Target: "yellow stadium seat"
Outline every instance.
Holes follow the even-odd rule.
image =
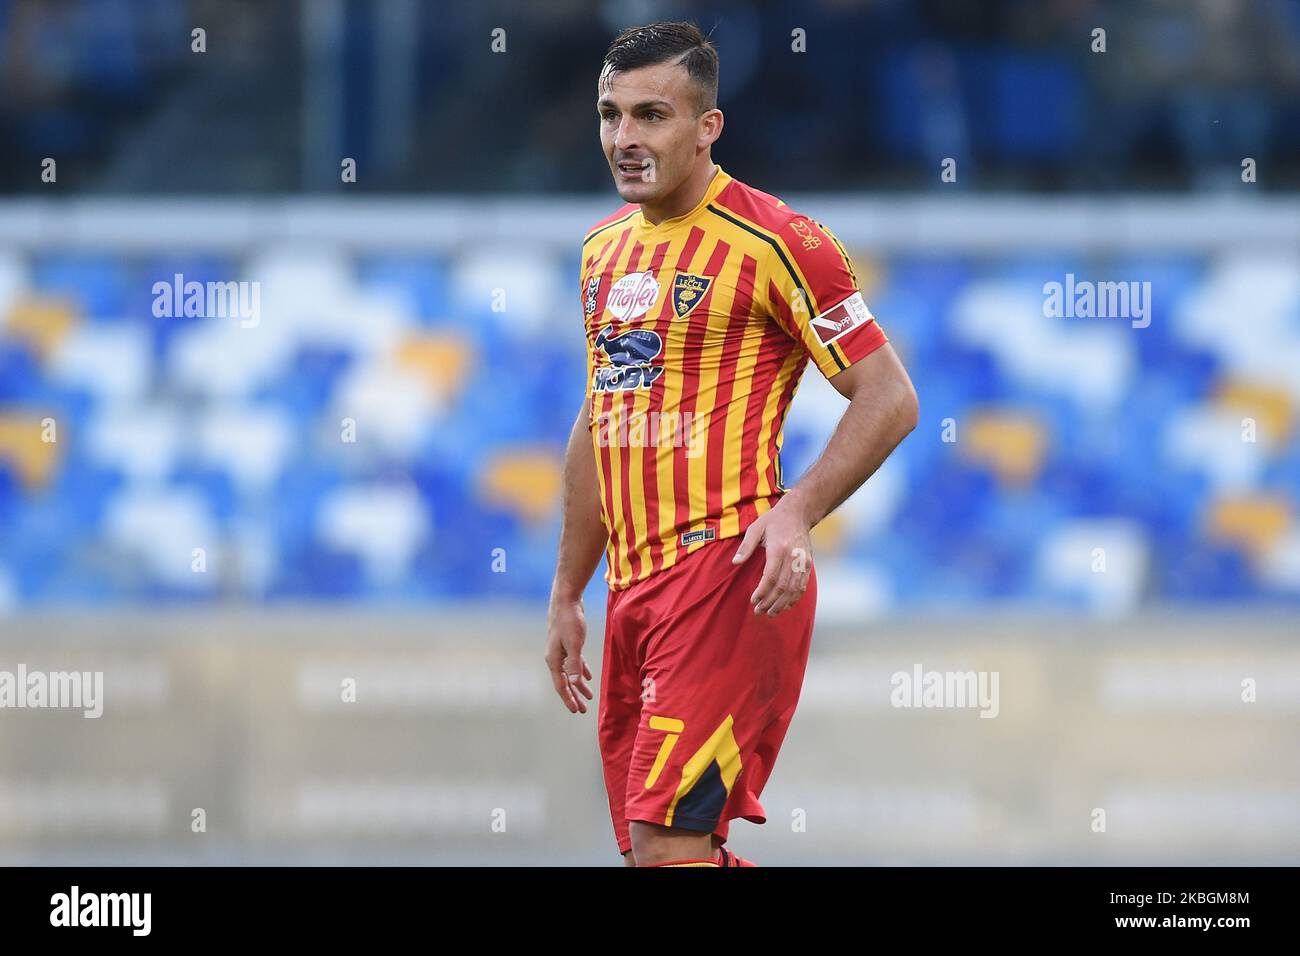
[[[396,357],[398,366],[425,382],[431,391],[441,399],[449,399],[458,394],[471,367],[472,351],[469,345],[459,336],[452,334],[429,334],[408,338],[399,346]]]
[[[23,299],[14,305],[3,325],[5,334],[26,344],[44,361],[63,339],[78,320],[76,310],[70,301],[60,299]]]
[[[845,519],[841,511],[835,511],[825,517],[810,533],[810,537],[814,559],[823,555],[830,556],[842,551],[845,533],[847,529]]]
[[[989,467],[1003,483],[1023,487],[1032,484],[1040,474],[1048,448],[1048,436],[1042,422],[1024,413],[996,410],[982,410],[974,413],[966,422],[963,435],[962,423],[958,422],[957,446],[967,460]]]
[[[1260,440],[1274,446],[1286,443],[1294,426],[1294,410],[1287,392],[1279,388],[1237,380],[1224,383],[1216,390],[1215,403],[1224,409],[1245,418],[1252,418],[1256,421]]]
[[[0,460],[10,462],[28,493],[48,486],[58,468],[60,442],[65,437],[54,432],[59,441],[44,441],[47,432],[42,416],[29,412],[0,412]]]
[[[1209,539],[1238,547],[1255,559],[1269,552],[1286,534],[1291,524],[1291,505],[1282,497],[1247,496],[1221,499],[1210,503],[1206,529]]]
[[[492,503],[515,512],[527,520],[536,521],[547,518],[558,508],[561,486],[562,461],[555,451],[520,449],[500,453],[489,462],[485,469],[483,486],[485,498]]]

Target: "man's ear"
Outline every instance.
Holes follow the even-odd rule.
[[[702,113],[700,119],[700,128],[699,147],[708,148],[720,137],[724,123],[724,118],[722,113],[719,109],[715,108]]]

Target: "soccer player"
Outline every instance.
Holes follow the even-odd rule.
[[[597,724],[614,834],[627,866],[753,866],[724,847],[730,819],[766,822],[759,798],[797,705],[810,645],[816,589],[809,530],[854,492],[917,424],[917,398],[909,378],[863,300],[851,261],[827,228],[725,173],[710,158],[725,121],[716,104],[719,59],[694,24],[661,22],[625,31],[612,42],[599,77],[597,106],[601,143],[623,206],[590,229],[583,241],[579,301],[586,319],[587,388],[565,455],[561,538],[549,610],[546,660],[558,695],[571,713],[586,713],[593,676],[582,654],[586,633],[582,594],[604,553],[609,589]],[[784,488],[779,456],[785,416],[809,359],[849,402],[821,456],[792,488]]]

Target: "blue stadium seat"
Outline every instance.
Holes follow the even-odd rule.
[[[69,297],[92,319],[118,319],[129,315],[133,291],[130,266],[123,260],[109,255],[82,253],[58,253],[39,256],[34,261],[32,271],[32,286],[38,292]]]
[[[452,321],[457,314],[454,308],[448,265],[442,257],[430,255],[388,255],[363,256],[358,264],[358,278],[360,286],[394,291],[403,296],[413,312],[426,326]]]

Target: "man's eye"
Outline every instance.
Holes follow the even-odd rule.
[[[602,119],[606,121],[613,121],[616,117],[617,114],[612,111],[606,111],[601,114]]]
[[[644,114],[644,118],[648,120],[654,121],[662,118],[660,114],[654,111],[650,111]]]

